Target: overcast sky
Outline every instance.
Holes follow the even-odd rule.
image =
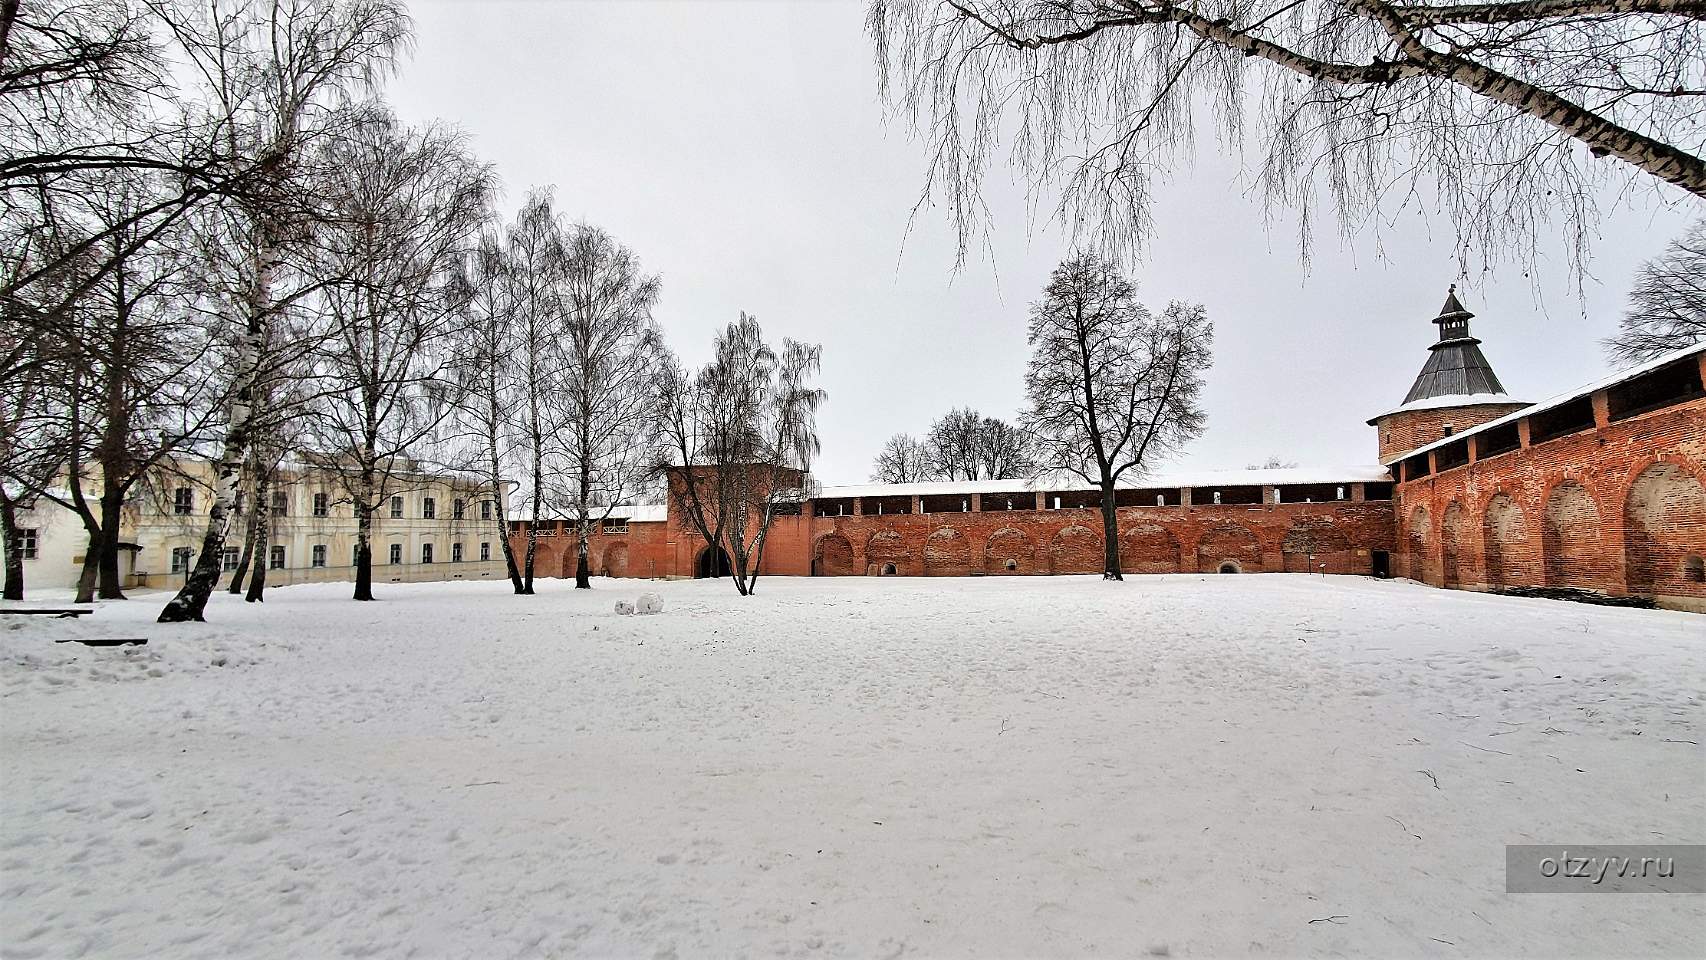
[[[663,278],[658,317],[677,353],[694,365],[706,360],[713,331],[745,310],[758,316],[769,336],[820,342],[824,346],[821,482],[863,482],[884,439],[898,431],[922,433],[936,416],[957,404],[1012,418],[1022,404],[1026,311],[1067,249],[1060,232],[1027,223],[1022,195],[1001,176],[991,183],[994,255],[953,274],[954,246],[942,217],[926,211],[909,237],[905,229],[925,171],[923,149],[899,126],[884,125],[861,2],[622,2],[412,0],[418,47],[387,92],[406,121],[444,120],[462,127],[505,182],[507,215],[535,185],[554,185],[561,210],[610,230]],[[1377,442],[1365,419],[1401,402],[1436,333],[1431,320],[1455,280],[1496,373],[1518,399],[1537,400],[1604,374],[1599,339],[1614,330],[1635,268],[1685,227],[1691,210],[1647,206],[1619,211],[1602,222],[1584,300],[1575,295],[1558,246],[1536,282],[1518,268],[1458,278],[1448,225],[1408,213],[1382,237],[1344,245],[1327,227],[1305,272],[1291,225],[1264,227],[1260,201],[1239,185],[1240,160],[1219,155],[1209,140],[1198,163],[1160,191],[1154,247],[1131,271],[1142,299],[1157,309],[1173,298],[1203,302],[1217,327],[1216,360],[1207,391],[1209,430],[1177,460],[1181,468],[1238,468],[1274,455],[1310,466],[1373,463]]]

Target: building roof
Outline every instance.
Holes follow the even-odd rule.
[[[1147,475],[1117,484],[1122,489],[1169,489],[1182,487],[1205,488],[1235,486],[1326,484],[1387,481],[1391,478],[1386,468],[1378,465],[1238,470],[1196,471]],[[814,500],[860,497],[959,495],[992,493],[1080,491],[1093,488],[1074,476],[1069,479],[1019,479],[826,486],[813,496]]]
[[[1430,347],[1430,355],[1406,396],[1399,410],[1407,409],[1414,402],[1433,398],[1487,395],[1506,398],[1506,391],[1479,347],[1480,341],[1469,334],[1469,321],[1474,315],[1464,308],[1456,296],[1453,283],[1439,313],[1432,322],[1439,326],[1439,340]]]
[[[1505,425],[1610,387],[1671,364],[1681,359],[1706,352],[1706,341],[1665,354],[1647,362],[1618,371],[1598,380],[1564,392],[1535,404],[1531,404],[1498,418],[1392,457],[1386,461],[1388,465],[1435,449],[1460,440],[1465,437]]]

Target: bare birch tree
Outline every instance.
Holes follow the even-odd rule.
[[[1172,302],[1158,319],[1137,301],[1133,287],[1108,259],[1081,253],[1057,266],[1041,299],[1032,305],[1029,332],[1032,355],[1025,374],[1028,409],[1024,423],[1037,439],[1043,466],[1068,473],[1100,488],[1105,552],[1104,579],[1121,580],[1116,513],[1116,486],[1122,478],[1139,476],[1158,455],[1175,449],[1201,433],[1206,419],[1200,404],[1202,378],[1211,363],[1213,328],[1201,306]]]
[[[207,99],[233,120],[226,128],[232,153],[255,158],[262,182],[255,188],[261,199],[243,198],[236,205],[247,216],[254,254],[246,279],[248,295],[241,315],[231,319],[243,331],[231,374],[225,433],[218,456],[217,485],[199,557],[181,589],[160,613],[160,622],[199,621],[220,573],[220,560],[244,462],[263,400],[253,389],[277,305],[274,288],[283,264],[286,245],[305,231],[300,218],[290,216],[301,194],[299,177],[303,155],[317,137],[348,122],[348,93],[374,85],[409,39],[410,22],[396,0],[214,0],[205,7],[182,0],[167,19],[197,72],[207,80]]]
[[[464,306],[465,316],[455,337],[451,362],[460,397],[454,421],[462,439],[463,463],[472,472],[482,477],[493,492],[492,523],[515,594],[525,591],[509,533],[503,495],[506,467],[511,461],[511,419],[509,407],[520,344],[513,323],[515,289],[501,235],[494,229],[485,229],[473,250],[466,254],[459,280],[462,290],[456,297]]]
[[[1629,306],[1617,335],[1606,342],[1613,361],[1630,364],[1638,363],[1706,340],[1706,219],[1697,223],[1682,237],[1672,241],[1662,255],[1644,264],[1638,273],[1628,298]]]
[[[809,497],[809,467],[820,447],[815,417],[826,395],[808,383],[822,363],[820,347],[785,339],[780,355],[767,344],[756,318],[744,314],[716,335],[712,361],[691,377],[672,361],[659,379],[658,417],[666,439],[672,506],[700,536],[707,552],[727,551],[737,592],[748,596],[756,586],[767,536],[774,519]]]
[[[565,328],[562,389],[554,399],[563,405],[560,460],[567,485],[566,504],[576,528],[576,588],[590,588],[589,543],[594,526],[643,488],[654,464],[656,436],[649,395],[661,360],[661,335],[650,315],[659,293],[658,277],[643,273],[637,257],[601,229],[581,223],[569,229],[564,243],[563,290]]]
[[[328,275],[339,277],[321,292],[331,333],[314,364],[320,393],[309,428],[315,442],[304,458],[315,467],[338,477],[357,521],[354,600],[372,600],[372,534],[376,512],[400,489],[418,479],[415,462],[440,435],[440,427],[456,407],[450,349],[465,309],[455,277],[487,214],[493,186],[491,171],[473,158],[462,136],[435,126],[419,130],[404,128],[393,119],[374,117],[329,145],[328,169],[343,171],[343,177],[325,184],[327,207],[318,242]]]
[[[523,594],[533,594],[538,537],[543,514],[558,502],[560,493],[553,455],[557,452],[563,428],[563,405],[559,403],[566,365],[563,355],[566,319],[563,284],[567,255],[564,228],[555,210],[551,190],[547,188],[532,190],[505,234],[518,350],[511,404],[518,456],[523,462],[523,485],[520,489],[528,504],[527,542],[522,565]]]
[[[886,102],[926,143],[930,157],[920,205],[944,207],[959,240],[959,263],[988,227],[980,186],[1004,142],[1035,200],[1058,191],[1057,218],[1077,239],[1121,256],[1140,249],[1148,237],[1155,186],[1194,157],[1205,126],[1236,150],[1254,138],[1259,190],[1272,210],[1296,211],[1305,258],[1320,204],[1327,204],[1345,236],[1367,224],[1383,229],[1382,204],[1438,209],[1450,219],[1464,270],[1472,257],[1534,259],[1539,237],[1564,234],[1580,269],[1597,212],[1598,185],[1649,186],[1664,204],[1705,197],[1706,5],[1699,0],[1524,0],[1464,4],[1342,0],[871,0],[867,21]]]

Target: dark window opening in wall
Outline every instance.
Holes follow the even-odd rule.
[[[867,515],[875,514],[879,515],[908,514],[912,513],[912,498],[908,496],[890,496],[888,497],[865,498],[862,502],[863,513]]]
[[[452,543],[451,562],[455,563],[459,563],[463,561],[463,545],[460,541]]]
[[[1402,463],[1403,479],[1407,481],[1427,476],[1431,472],[1427,454],[1423,453],[1406,459]]]
[[[273,545],[269,551],[269,558],[268,565],[269,569],[284,569],[286,561],[286,548],[281,545]]]
[[[38,528],[16,528],[16,540],[20,559],[27,560],[34,560],[38,558]]]
[[[1036,501],[1035,494],[1030,492],[1016,492],[1012,493],[983,494],[981,503],[983,512],[1022,510],[1034,510]]]
[[[176,487],[173,493],[173,514],[178,515],[188,515],[192,513],[193,507],[193,490],[188,487]]]
[[[1706,559],[1699,555],[1690,555],[1685,559],[1683,572],[1685,581],[1695,583],[1706,583]]]
[[[793,500],[783,500],[772,505],[772,515],[778,517],[801,516],[803,512],[803,501]]]
[[[313,495],[313,503],[312,512],[314,517],[321,518],[326,518],[329,514],[329,506],[328,495],[323,492],[318,492]]]
[[[1279,496],[1278,503],[1313,503],[1328,502],[1344,499],[1344,487],[1332,484],[1303,484],[1281,486],[1275,489]]]
[[[1051,502],[1055,509],[1100,509],[1102,493],[1098,490],[1077,490],[1075,491],[1063,491],[1051,495]]]
[[[221,555],[221,568],[223,572],[231,572],[236,570],[240,562],[241,552],[240,548],[234,547],[223,547]]]
[[[970,512],[971,506],[971,494],[949,494],[925,496],[921,498],[922,512],[927,514],[940,513],[953,513]]]
[[[1228,561],[1221,564],[1218,569],[1218,573],[1223,574],[1236,574],[1240,573],[1240,569],[1235,562]]]
[[[461,520],[465,519],[465,501],[460,498],[455,498],[452,503],[452,520]]]
[[[489,561],[491,557],[490,542],[481,542],[480,546],[479,557],[480,561]]]
[[[422,544],[421,555],[421,563],[425,564],[429,564],[433,563],[433,544],[429,543]]]
[[[897,571],[896,565],[893,563],[884,563],[881,568],[881,575],[886,576],[891,576],[896,575]]]
[[[183,547],[172,548],[170,563],[170,572],[175,574],[188,572],[191,566],[194,552],[191,548]]]
[[[1484,430],[1475,437],[1477,448],[1477,460],[1485,460],[1493,456],[1518,449],[1520,445],[1518,421],[1513,421]]]
[[[388,561],[392,565],[398,565],[402,563],[403,553],[403,545],[400,543],[393,543],[389,545]]]
[[[1609,419],[1615,421],[1635,416],[1706,395],[1702,382],[1698,358],[1693,356],[1646,373],[1610,388],[1607,392]]]
[[[493,505],[491,500],[481,500],[481,520],[491,520]]]
[[[1364,501],[1390,501],[1392,497],[1393,484],[1386,482],[1370,482],[1364,484]]]
[[[1577,432],[1590,429],[1595,425],[1591,397],[1581,397],[1529,416],[1531,445]]]
[[[311,549],[311,567],[322,568],[327,567],[327,547],[324,545],[313,545]]]
[[[851,498],[830,498],[814,500],[814,515],[821,517],[826,516],[854,516],[854,504]]]
[[[1434,456],[1436,468],[1440,471],[1467,464],[1469,459],[1468,454],[1468,438],[1463,438],[1436,449]]]
[[[404,502],[402,496],[393,496],[390,500],[389,510],[391,519],[400,519],[404,517]]]
[[[1116,491],[1116,505],[1121,507],[1134,506],[1178,506],[1180,502],[1180,490],[1176,488],[1153,488],[1149,489],[1122,489]]]
[[[288,515],[288,494],[283,491],[276,491],[272,494],[271,503],[271,514],[275,516],[282,517]]]
[[[423,500],[423,508],[422,517],[425,519],[436,519],[436,502],[434,497],[425,497]]]
[[[1192,502],[1196,505],[1257,505],[1263,503],[1261,486],[1229,486],[1225,487],[1192,490]]]

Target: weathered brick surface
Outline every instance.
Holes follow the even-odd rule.
[[[1508,586],[1558,586],[1656,597],[1664,605],[1706,611],[1706,573],[1701,570],[1706,544],[1706,400],[1696,399],[1609,424],[1603,397],[1596,397],[1597,427],[1399,484],[1395,492],[1401,550],[1397,571],[1435,585],[1485,590]]]

